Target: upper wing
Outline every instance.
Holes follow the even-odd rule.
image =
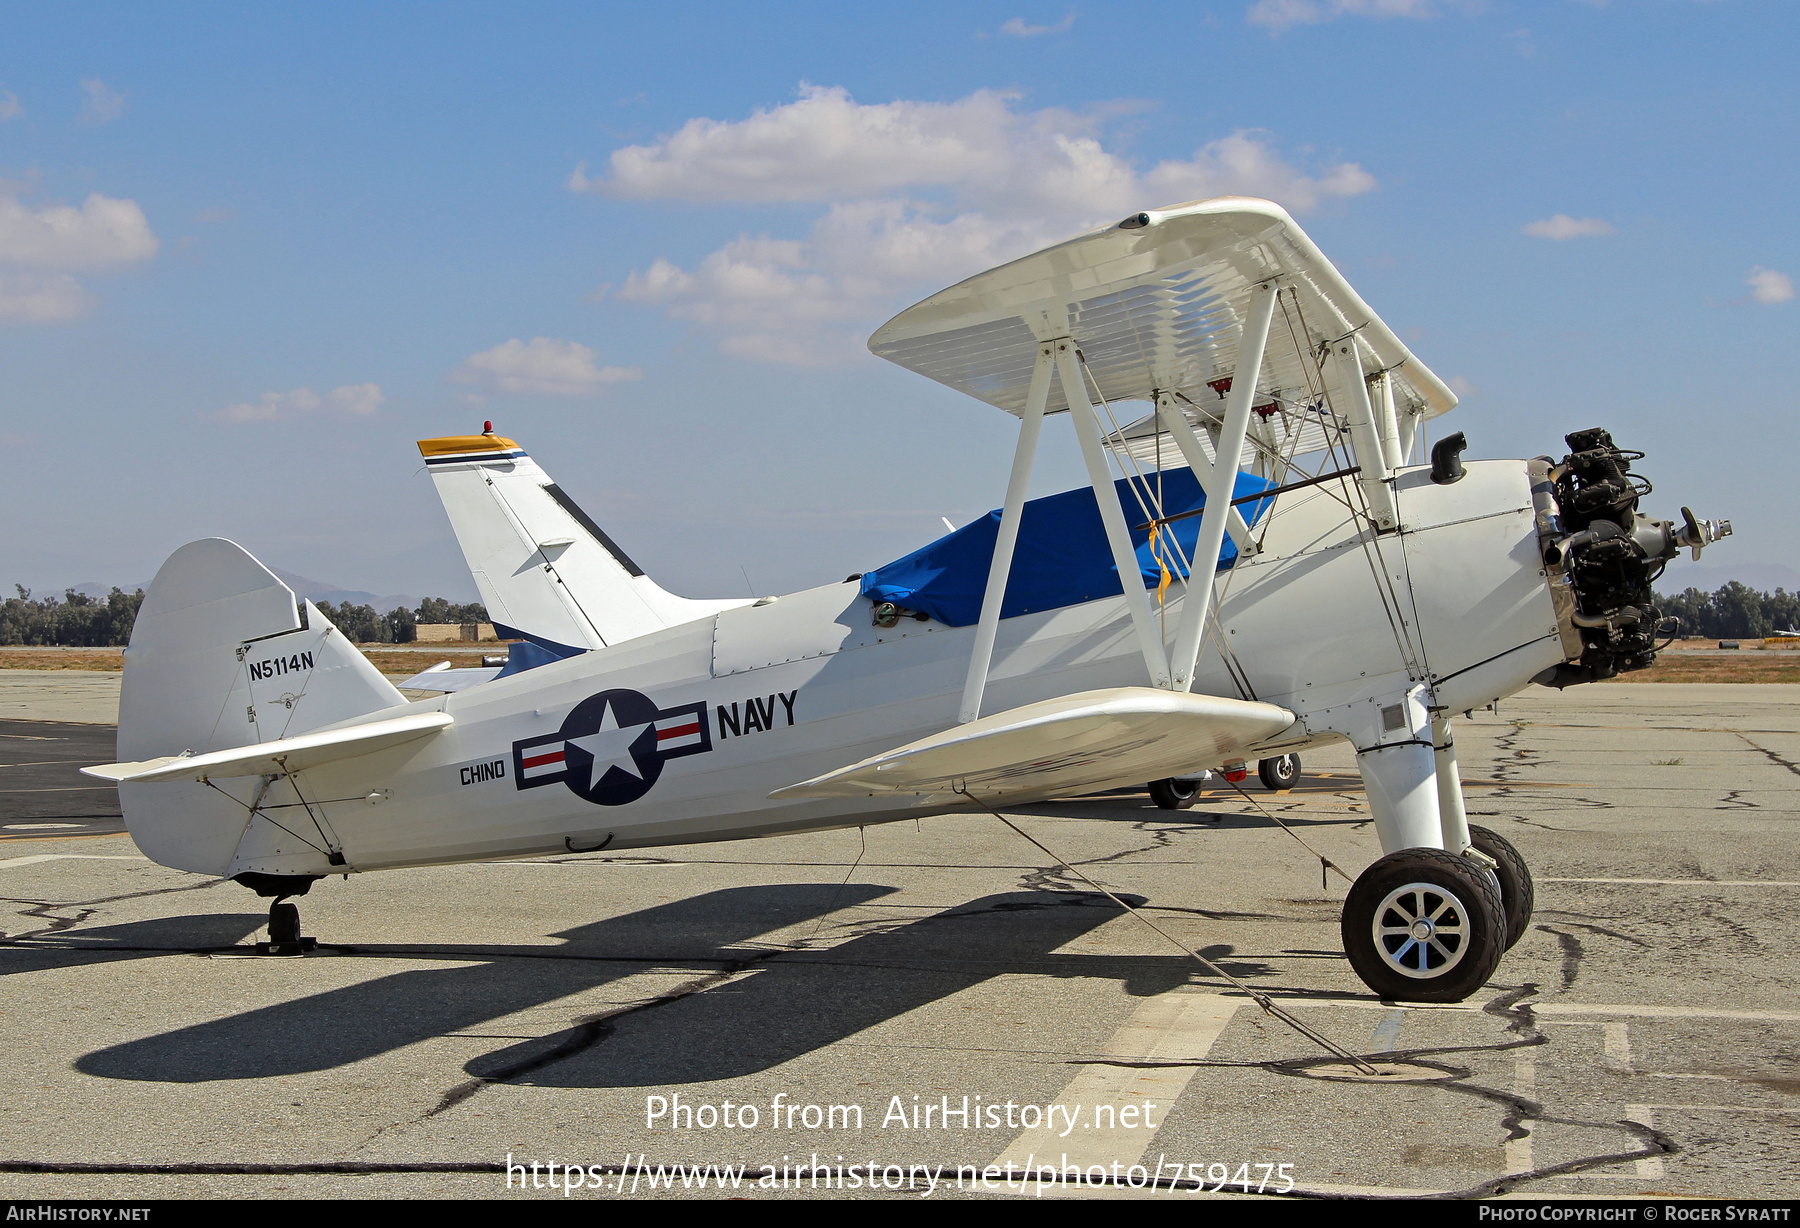
[[[952,728],[770,794],[771,798],[854,797],[901,793],[945,796],[959,791],[1018,802],[1145,781],[1245,757],[1252,746],[1275,737],[1294,723],[1293,714],[1276,705],[1143,687],[1091,691],[1027,705]]]
[[[108,764],[82,768],[83,775],[120,782],[202,781],[214,777],[279,775],[373,752],[432,734],[452,724],[454,719],[445,712],[422,712],[400,717],[198,755],[162,757],[142,762]]]
[[[1433,417],[1454,408],[1457,398],[1374,313],[1286,212],[1269,201],[1229,197],[1138,214],[977,275],[925,299],[884,324],[868,341],[875,354],[1015,414],[1022,413],[1040,341],[1074,336],[1105,400],[1150,400],[1157,391],[1180,394],[1199,407],[1218,400],[1208,383],[1233,376],[1247,300],[1254,285],[1277,276],[1291,289],[1277,327],[1257,376],[1257,400],[1291,404],[1307,398],[1318,377],[1312,347],[1357,332],[1384,370],[1392,370],[1398,407]],[[1066,394],[1053,383],[1048,412],[1066,409]]]

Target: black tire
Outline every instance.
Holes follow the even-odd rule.
[[[269,924],[270,942],[274,944],[292,944],[300,941],[300,920],[297,905],[281,902],[273,905],[270,910]]]
[[[1534,883],[1526,862],[1515,847],[1503,837],[1487,828],[1471,825],[1469,830],[1473,847],[1497,861],[1496,875],[1499,881],[1506,930],[1505,949],[1510,950],[1526,932],[1534,912],[1535,900]]]
[[[1296,754],[1287,754],[1273,758],[1259,760],[1258,775],[1266,789],[1279,792],[1291,790],[1299,779],[1301,767],[1300,757]]]
[[[1199,782],[1172,778],[1149,782],[1148,791],[1158,807],[1169,810],[1187,809],[1194,805],[1200,790]]]
[[[1342,912],[1341,931],[1347,956],[1362,981],[1380,997],[1393,1000],[1445,1003],[1462,1001],[1489,981],[1504,951],[1505,920],[1497,879],[1464,858],[1437,849],[1415,848],[1388,854],[1369,866],[1351,887]],[[1424,942],[1406,925],[1429,921]]]

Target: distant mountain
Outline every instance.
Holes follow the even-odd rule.
[[[1790,593],[1800,592],[1800,572],[1782,564],[1713,564],[1708,560],[1697,564],[1684,555],[1670,562],[1655,586],[1658,592],[1673,595],[1692,587],[1711,593],[1735,580],[1754,590],[1771,593],[1780,588]],[[1718,548],[1722,552],[1730,550],[1728,544]]]
[[[75,592],[99,600],[104,600],[110,593],[113,586],[90,582],[68,586]],[[123,592],[130,593],[140,588],[147,589],[150,582],[146,580],[138,583],[118,586]],[[34,591],[34,599],[45,597],[52,594]],[[60,597],[65,590],[57,590],[54,595]]]
[[[310,599],[316,603],[329,602],[335,606],[346,604],[371,606],[380,614],[397,608],[416,609],[422,599],[408,594],[379,595],[363,590],[345,590],[271,566],[271,571],[300,597]],[[77,593],[99,600],[104,600],[113,586],[92,582],[84,582],[70,587]],[[118,586],[125,592],[149,588],[149,580]],[[37,598],[50,595],[46,593],[33,593]]]
[[[316,602],[329,602],[336,606],[347,602],[354,605],[370,605],[380,614],[398,608],[414,609],[420,604],[421,598],[405,594],[392,594],[381,596],[362,590],[344,590],[271,566],[271,571],[299,596]]]

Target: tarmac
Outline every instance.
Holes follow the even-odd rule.
[[[319,950],[294,959],[254,954],[267,904],[235,884],[153,865],[120,832],[115,799],[72,769],[110,756],[118,674],[0,670],[0,964],[11,1044],[0,1136],[0,1198],[220,1197],[1123,1197],[1793,1197],[1800,1189],[1800,999],[1792,961],[1800,945],[1800,686],[1672,684],[1535,689],[1456,724],[1471,816],[1516,843],[1536,874],[1535,921],[1486,987],[1461,1006],[1401,1006],[1372,997],[1345,964],[1337,919],[1346,884],[1294,837],[1354,875],[1378,853],[1348,749],[1309,756],[1295,792],[1210,790],[1191,811],[1158,811],[1143,794],[1067,800],[1008,814],[1034,837],[1327,1039],[1376,1063],[1372,1080],[1266,1012],[989,816],[953,816],[822,835],[385,873],[322,881],[298,905]]]

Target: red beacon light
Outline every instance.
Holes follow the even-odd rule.
[[[484,421],[483,430],[483,435],[492,435],[494,429],[491,420]]]

